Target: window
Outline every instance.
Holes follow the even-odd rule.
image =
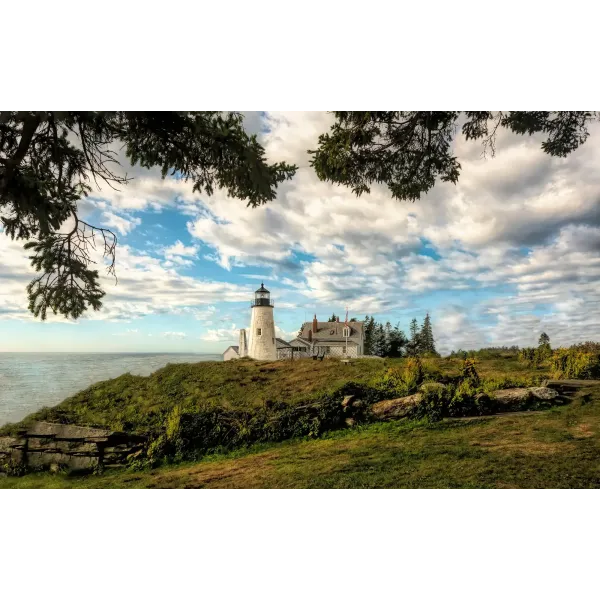
[[[275,344],[275,338],[272,338],[272,343]]]
[[[262,330],[261,328],[257,328],[257,336],[261,336],[262,334]]]
[[[344,327],[343,330],[343,337],[349,337],[350,335],[350,328],[348,327]]]

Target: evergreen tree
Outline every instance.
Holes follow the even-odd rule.
[[[387,185],[393,197],[402,200],[416,200],[433,188],[437,181],[458,182],[461,166],[456,156],[453,141],[461,132],[466,140],[482,140],[483,149],[494,156],[496,133],[504,128],[520,135],[540,133],[546,138],[541,144],[542,150],[549,155],[565,157],[587,140],[589,123],[597,120],[600,113],[592,111],[337,111],[330,131],[319,136],[317,149],[309,151],[313,156],[311,163],[321,180],[348,186],[358,195],[369,193],[372,183]],[[463,119],[462,129],[458,128],[459,119]]]
[[[403,349],[406,345],[407,341],[406,337],[403,331],[400,330],[399,324],[397,324],[391,332],[390,338],[390,342],[389,357],[398,357],[402,356]]]
[[[392,340],[393,336],[393,330],[390,322],[388,321],[385,326],[384,331],[384,352],[383,356],[389,357],[391,353]]]
[[[364,322],[364,351],[365,355],[374,355],[373,349],[374,351],[373,344],[374,338],[375,322],[374,318],[367,315]]]
[[[373,347],[372,354],[376,356],[383,357],[385,356],[385,331],[383,326],[380,322],[374,326],[373,341]]]
[[[430,317],[429,313],[427,313],[422,326],[420,334],[420,344],[422,353],[427,353],[437,355]]]
[[[421,348],[420,333],[417,320],[416,318],[413,318],[410,324],[410,339],[406,346],[407,350],[407,354],[410,356],[419,356]]]
[[[328,320],[328,322],[336,322],[338,318],[338,316],[333,313],[331,317]]]
[[[119,167],[119,156],[113,148],[122,146],[128,161],[148,169],[159,167],[163,177],[177,173],[181,179],[193,181],[193,191],[210,195],[219,187],[255,208],[275,199],[278,184],[292,178],[297,168],[284,163],[268,164],[256,136],[246,134],[241,113],[215,111],[193,112],[154,112],[104,111],[98,112],[0,111],[0,223],[5,234],[14,239],[27,241],[23,246],[31,252],[32,265],[40,274],[28,285],[29,311],[45,320],[48,310],[76,319],[89,309],[100,310],[105,293],[101,288],[90,252],[96,238],[108,262],[108,272],[115,275],[117,236],[110,230],[84,221],[79,211],[80,202],[92,191],[91,182],[116,187],[127,184],[129,179]]]

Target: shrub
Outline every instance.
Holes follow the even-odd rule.
[[[403,381],[409,394],[416,391],[424,379],[424,374],[423,365],[419,357],[410,357],[407,361],[403,376]]]
[[[382,374],[374,379],[372,383],[374,387],[387,396],[398,396],[407,395],[408,393],[404,380],[403,371],[397,367],[393,367],[388,369]]]
[[[373,380],[372,385],[386,397],[409,395],[415,392],[424,379],[425,374],[421,360],[417,357],[412,357],[407,360],[404,369],[396,367],[392,367],[388,369],[381,375]]]
[[[464,360],[461,373],[462,378],[469,381],[473,384],[477,385],[479,382],[479,376],[476,369],[476,360],[472,358],[468,358]]]
[[[485,393],[481,391],[481,387],[476,385],[472,379],[464,379],[457,387],[448,406],[448,414],[453,417],[472,416],[484,415],[493,413],[495,408],[495,404],[491,398]]]
[[[424,417],[431,422],[435,422],[440,420],[447,415],[448,393],[446,386],[427,383],[421,387],[421,401],[415,407],[411,417],[419,419]]]
[[[347,383],[331,393],[322,395],[315,401],[305,405],[293,405],[283,402],[266,402],[264,406],[230,410],[220,406],[202,406],[184,409],[177,405],[166,417],[164,431],[149,442],[144,459],[137,459],[133,466],[138,467],[172,461],[196,459],[207,453],[244,447],[255,443],[274,442],[295,437],[316,437],[325,432],[344,427],[346,418],[350,417],[357,422],[368,420],[368,405],[385,398],[385,394],[381,391],[363,384]],[[341,400],[349,394],[361,401],[344,407]]]
[[[600,377],[600,353],[587,351],[574,346],[570,348],[558,348],[552,355],[551,362],[552,376],[560,379],[592,379]]]

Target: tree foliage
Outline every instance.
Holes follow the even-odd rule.
[[[553,111],[512,111],[506,112],[472,111],[379,111],[334,111],[335,122],[329,132],[320,136],[317,149],[309,151],[312,156],[311,163],[320,179],[348,186],[358,195],[369,191],[373,184],[386,184],[394,198],[414,201],[433,188],[437,180],[457,183],[461,166],[453,151],[452,142],[458,131],[459,119],[463,120],[462,133],[467,140],[482,140],[483,152],[494,155],[497,132],[502,127],[521,135],[544,134],[545,138],[541,145],[543,151],[552,156],[565,157],[585,142],[588,136],[588,124],[600,115],[595,112]]]
[[[431,321],[429,313],[427,313],[422,326],[420,333],[420,349],[422,353],[431,355],[438,356],[437,349],[436,351],[435,343]]]
[[[2,111],[0,115],[0,222],[5,233],[14,239],[26,241],[25,248],[32,251],[32,264],[40,274],[28,285],[29,309],[44,320],[49,309],[67,317],[78,318],[88,307],[99,310],[104,292],[100,286],[92,255],[96,242],[100,241],[108,272],[114,275],[117,239],[113,232],[83,221],[78,212],[78,202],[92,191],[92,183],[98,187],[102,184],[113,187],[127,184],[129,178],[119,170],[117,145],[122,146],[129,161],[147,168],[159,167],[163,177],[176,174],[185,181],[192,180],[194,191],[211,195],[216,188],[225,188],[231,196],[246,201],[248,206],[255,207],[275,199],[277,185],[295,174],[296,167],[282,163],[268,164],[256,136],[248,136],[243,127],[243,117],[240,113],[199,112],[18,112]]]

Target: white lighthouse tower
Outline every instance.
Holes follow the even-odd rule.
[[[248,356],[254,359],[261,360],[276,360],[277,356],[275,336],[275,330],[273,310],[273,304],[270,299],[270,292],[265,288],[263,282],[260,287],[255,293],[255,298],[251,305],[251,322],[249,340]]]

